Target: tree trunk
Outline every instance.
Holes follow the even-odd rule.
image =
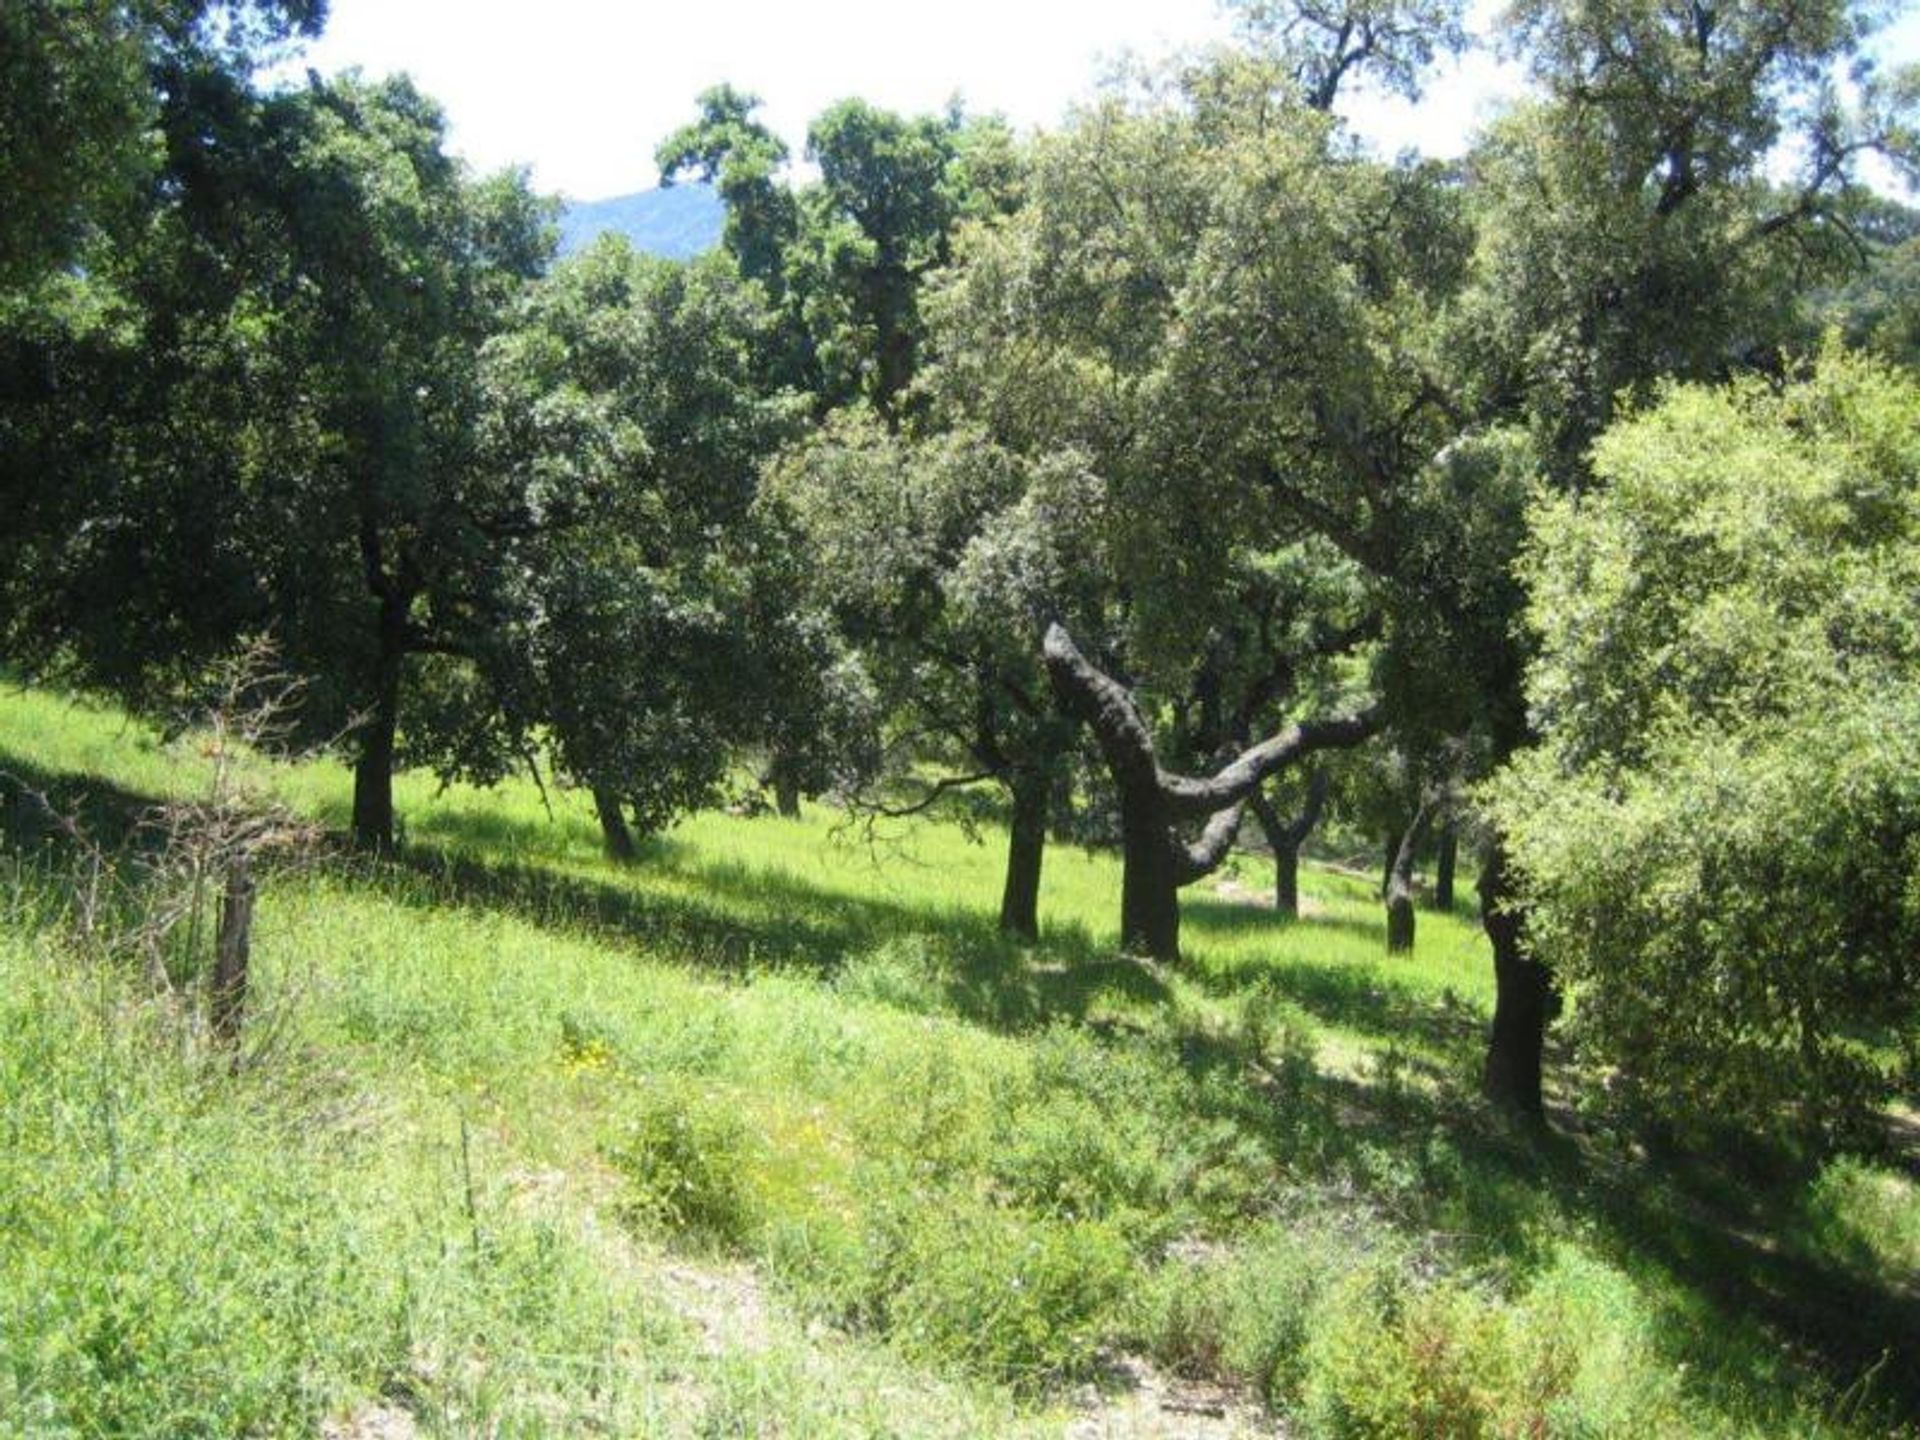
[[[1483,926],[1493,946],[1496,980],[1496,1003],[1483,1078],[1483,1090],[1491,1101],[1535,1121],[1544,1119],[1542,1076],[1545,1033],[1556,1004],[1550,968],[1528,957],[1523,943],[1521,914],[1510,905],[1511,880],[1503,844],[1497,835],[1492,842],[1479,882]]]
[[[1011,782],[1012,800],[1008,859],[998,926],[1002,932],[1028,940],[1038,940],[1037,906],[1046,837],[1050,776],[1018,773]]]
[[[1325,770],[1316,766],[1310,777],[1305,805],[1299,815],[1290,820],[1284,820],[1261,791],[1256,790],[1249,802],[1274,857],[1276,912],[1284,918],[1299,919],[1299,856],[1301,846],[1316,824],[1324,806],[1328,785]]]
[[[394,854],[395,832],[392,784],[396,743],[400,678],[405,653],[392,616],[393,602],[382,602],[382,651],[377,675],[374,707],[360,735],[360,747],[355,766],[352,818],[353,841],[358,849],[384,857]]]
[[[1126,949],[1168,962],[1178,960],[1178,888],[1217,868],[1229,852],[1239,825],[1241,808],[1269,775],[1319,749],[1352,747],[1372,736],[1380,722],[1377,707],[1354,715],[1291,724],[1241,753],[1212,776],[1200,780],[1160,769],[1150,728],[1127,690],[1086,660],[1063,627],[1055,623],[1045,633],[1043,655],[1061,710],[1091,726],[1119,795],[1123,845],[1122,942]],[[1204,824],[1202,838],[1188,846],[1175,829],[1181,822]]]
[[[1442,828],[1438,838],[1434,882],[1431,898],[1431,907],[1437,911],[1451,913],[1455,907],[1455,874],[1457,858],[1458,836],[1456,825],[1450,821]]]
[[[636,860],[638,851],[618,796],[606,789],[597,786],[592,789],[593,802],[602,833],[604,849],[609,858],[621,864]]]
[[[1391,830],[1386,834],[1383,844],[1382,867],[1378,893],[1382,900],[1387,899],[1391,892],[1394,869],[1402,838],[1406,832],[1402,830]]]
[[[776,814],[785,818],[796,818],[800,815],[801,786],[795,765],[783,754],[776,752],[771,758],[762,782],[774,790]]]
[[[1171,825],[1156,791],[1138,790],[1131,794],[1123,790],[1121,798],[1123,866],[1122,889],[1122,948],[1128,952],[1170,963],[1179,960],[1179,880],[1175,863]]]
[[[1414,946],[1416,923],[1413,886],[1414,859],[1428,825],[1431,809],[1424,803],[1401,835],[1389,867],[1386,906],[1388,953],[1410,953]]]
[[[1292,843],[1284,843],[1274,849],[1275,869],[1275,900],[1277,913],[1289,919],[1296,920],[1300,917],[1299,886],[1299,845]]]
[[[219,1043],[230,1045],[238,1040],[247,994],[250,957],[250,932],[255,893],[248,857],[243,853],[234,857],[228,869],[216,945],[209,1010],[211,1029]]]

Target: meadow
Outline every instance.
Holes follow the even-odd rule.
[[[1920,1421],[1920,1199],[1910,1154],[1822,1163],[1733,1141],[1715,1153],[1667,1151],[1568,1087],[1545,1136],[1507,1122],[1476,1095],[1491,968],[1476,917],[1423,911],[1415,955],[1388,958],[1373,879],[1329,863],[1307,866],[1300,922],[1252,902],[1269,883],[1259,856],[1186,898],[1183,963],[1161,967],[1116,954],[1117,861],[1060,843],[1046,855],[1039,945],[1010,944],[993,930],[1004,843],[997,823],[903,822],[871,835],[823,805],[794,820],[707,813],[676,826],[627,867],[604,860],[586,797],[518,781],[489,792],[402,778],[402,858],[385,866],[340,856],[263,877],[248,1021],[237,1066],[195,1019],[188,974],[159,989],[115,940],[138,921],[139,887],[110,915],[83,903],[97,857],[139,874],[141,811],[204,791],[211,767],[204,736],[166,738],[112,710],[12,687],[0,709],[0,1436],[243,1435],[1890,1435]],[[345,825],[349,776],[331,763],[248,764],[262,789],[331,828]]]

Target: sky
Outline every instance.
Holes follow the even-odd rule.
[[[853,95],[907,113],[942,110],[956,94],[975,113],[1001,112],[1021,130],[1055,125],[1113,62],[1129,52],[1149,58],[1227,38],[1231,27],[1214,0],[954,0],[935,6],[904,0],[680,0],[672,5],[624,0],[333,0],[326,34],[292,65],[332,73],[355,65],[373,76],[405,70],[447,109],[452,147],[481,171],[526,163],[538,189],[590,200],[647,188],[658,182],[651,155],[662,138],[694,117],[697,93],[723,80],[762,96],[764,118],[800,157],[807,123],[834,101]],[[1521,88],[1515,71],[1480,53],[1436,74],[1421,105],[1368,99],[1349,108],[1355,127],[1386,154],[1413,147],[1435,154],[1458,153],[1474,124]],[[1890,36],[1889,52],[1920,59],[1920,6]]]

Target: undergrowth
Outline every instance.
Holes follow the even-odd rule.
[[[1908,1368],[1920,1210],[1910,1179],[1857,1159],[1816,1170],[1654,1159],[1606,1127],[1542,1138],[1510,1128],[1474,1099],[1474,1069],[1490,991],[1479,933],[1465,918],[1424,913],[1416,958],[1386,960],[1369,881],[1310,867],[1305,922],[1203,896],[1186,907],[1191,959],[1172,970],[1118,957],[1110,942],[1117,873],[1107,857],[1054,847],[1038,948],[1005,942],[990,927],[999,853],[931,824],[876,850],[835,835],[835,819],[698,817],[625,870],[603,863],[577,797],[431,790],[407,782],[408,858],[383,870],[346,862],[268,882],[259,911],[256,997],[283,1042],[237,1075],[181,1030],[135,968],[85,960],[70,946],[60,845],[11,805],[0,1014],[0,1434],[303,1434],[376,1405],[402,1410],[432,1433],[1056,1433],[1080,1383],[1108,1384],[1123,1353],[1284,1415],[1297,1433],[1332,1435],[1885,1434],[1920,1413]],[[110,827],[114,810],[191,788],[193,761],[120,719],[28,693],[0,698],[3,766]],[[663,1267],[725,1268],[746,1261],[768,1290],[768,1334],[716,1345],[656,1284]],[[278,796],[323,821],[340,817],[345,778],[314,764],[270,777]]]

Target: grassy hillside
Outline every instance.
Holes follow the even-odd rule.
[[[604,861],[580,797],[401,784],[406,859],[386,870],[342,860],[265,880],[256,943],[257,987],[239,1071],[119,947],[140,905],[83,924],[87,861],[21,790],[38,790],[103,838],[151,801],[194,796],[208,782],[205,748],[43,693],[0,692],[0,769],[8,772],[0,893],[0,1435],[187,1434],[1219,1434],[1287,1427],[1300,1434],[1883,1434],[1920,1416],[1920,1199],[1902,1171],[1849,1162],[1810,1172],[1771,1156],[1650,1159],[1632,1137],[1570,1115],[1550,1140],[1513,1133],[1475,1099],[1475,1067],[1491,984],[1477,926],[1424,913],[1416,957],[1390,960],[1367,882],[1310,868],[1310,916],[1296,925],[1220,894],[1189,901],[1183,967],[1156,969],[1113,953],[1118,874],[1112,859],[1058,846],[1047,857],[1040,947],[1009,946],[992,931],[1000,846],[933,823],[867,841],[818,807],[801,820],[700,816],[620,870]],[[332,766],[259,767],[264,784],[324,822],[344,819],[348,780]]]

